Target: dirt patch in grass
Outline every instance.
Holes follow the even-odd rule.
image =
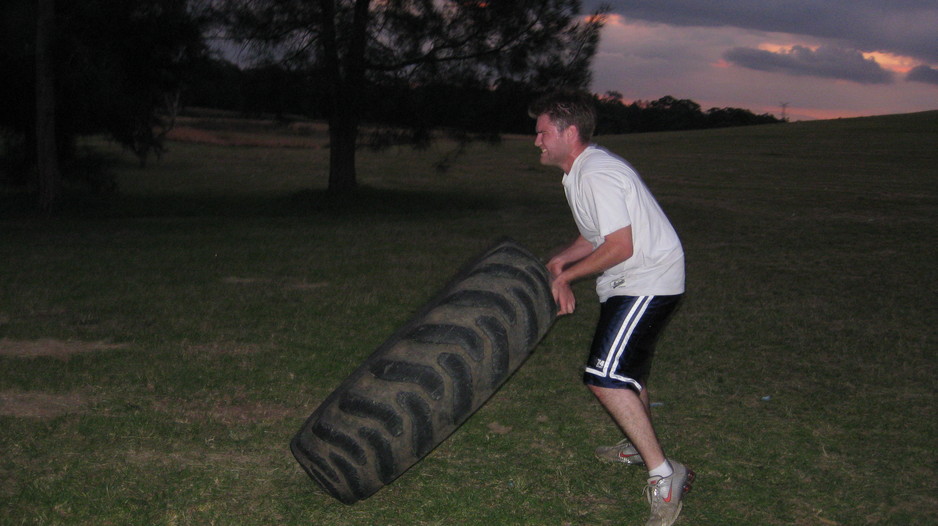
[[[240,424],[275,421],[286,417],[297,416],[297,411],[291,408],[263,402],[243,402],[226,405],[220,405],[210,408],[209,413],[212,419],[227,424]]]
[[[271,467],[271,459],[258,454],[250,454],[232,451],[220,451],[212,452],[197,450],[168,452],[149,449],[136,449],[125,452],[125,460],[132,464],[152,467],[157,466],[186,466],[190,467],[218,469],[218,466],[224,466],[224,470],[228,472],[249,470],[254,471]]]
[[[167,138],[174,141],[225,146],[250,147],[301,148],[307,148],[316,149],[324,147],[324,139],[317,137],[305,136],[299,132],[295,135],[282,135],[249,133],[221,130],[209,130],[183,126],[177,126],[167,134]]]
[[[0,391],[0,416],[47,419],[81,411],[89,402],[88,398],[80,393],[55,394],[38,391]],[[124,348],[124,345],[99,342],[65,341],[54,339],[22,340],[5,339],[0,339],[0,356],[18,358],[29,358],[48,357],[61,360],[67,360],[75,354]]]
[[[286,290],[313,290],[329,286],[328,282],[310,282],[300,279],[276,280],[265,278],[244,277],[230,276],[222,279],[222,283],[237,285],[276,285],[281,287]]]
[[[48,419],[79,411],[90,402],[85,396],[79,393],[53,394],[41,392],[18,392],[9,391],[0,393],[0,415],[18,417]]]
[[[220,356],[224,355],[231,356],[250,356],[264,351],[265,349],[262,345],[228,342],[212,342],[214,343],[186,345],[183,351],[186,356]]]
[[[267,402],[246,400],[241,396],[234,395],[214,400],[207,399],[197,400],[163,399],[156,402],[154,408],[160,411],[173,415],[176,420],[183,423],[202,422],[215,422],[228,425],[273,422],[289,417],[305,416],[302,410]]]
[[[65,341],[54,339],[24,340],[13,340],[0,338],[0,356],[27,358],[48,357],[66,360],[76,354],[117,349],[123,348],[125,345],[99,342]]]

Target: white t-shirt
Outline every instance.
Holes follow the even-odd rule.
[[[571,170],[563,178],[565,193],[580,235],[592,244],[594,249],[603,243],[606,235],[628,226],[632,225],[633,254],[629,259],[607,270],[597,278],[596,290],[601,302],[612,296],[672,295],[684,293],[684,253],[678,236],[661,208],[632,166],[623,159],[596,145],[591,145],[576,158]]]

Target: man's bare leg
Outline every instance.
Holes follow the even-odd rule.
[[[589,385],[590,389],[639,452],[648,469],[653,469],[665,462],[665,457],[651,421],[647,393],[643,392],[644,396],[640,396],[631,389],[617,389],[605,388]]]

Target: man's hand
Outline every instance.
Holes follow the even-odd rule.
[[[565,262],[556,257],[549,261],[546,265],[547,270],[549,271],[552,277],[559,276],[562,272],[566,264]]]
[[[594,250],[591,244],[581,236],[560,253],[549,260],[546,266],[553,278],[551,285],[552,294],[558,306],[558,315],[573,314],[575,307],[575,298],[570,283],[587,276],[600,273],[630,258],[633,253],[631,226],[626,226],[604,237],[603,243]]]
[[[575,295],[569,283],[565,280],[555,278],[551,283],[551,289],[553,297],[558,307],[558,315],[573,314],[576,302]]]

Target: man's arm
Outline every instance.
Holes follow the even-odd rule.
[[[589,255],[593,250],[592,244],[580,235],[576,239],[549,260],[546,266],[553,278],[557,276],[568,266],[579,261]]]
[[[549,261],[547,267],[554,278],[551,285],[554,298],[559,308],[558,315],[571,314],[575,308],[575,297],[570,284],[583,277],[600,273],[630,258],[633,253],[632,230],[630,225],[605,236],[603,243],[592,251],[592,245],[581,236],[563,251]]]

